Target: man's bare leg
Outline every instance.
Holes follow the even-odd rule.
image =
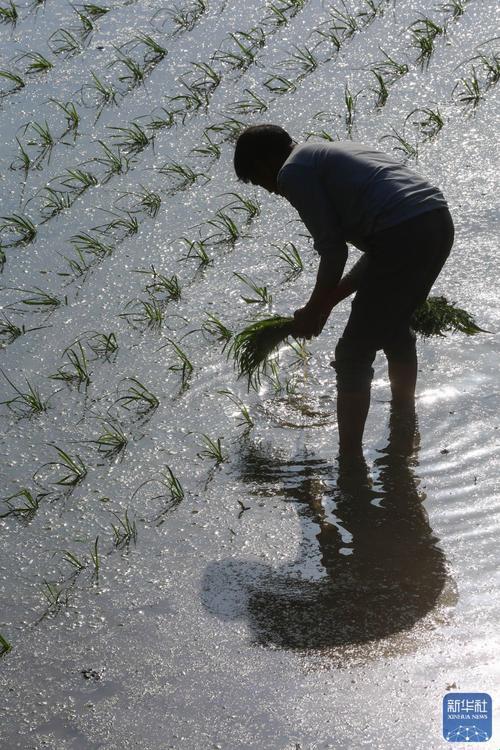
[[[341,456],[347,456],[358,457],[362,456],[362,439],[370,402],[370,388],[359,391],[338,391],[337,398],[337,414],[339,434],[339,452]]]
[[[411,408],[414,404],[417,375],[417,360],[415,356],[413,361],[405,362],[389,359],[388,364],[389,377],[391,386],[392,398],[393,404],[398,406]]]

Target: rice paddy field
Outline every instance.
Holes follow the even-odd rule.
[[[483,747],[499,748],[499,428],[498,165],[497,152],[500,6],[496,0],[260,0],[238,3],[227,0],[98,0],[102,5],[46,0],[0,0],[0,288],[0,436],[0,743],[1,749],[142,750],[338,750],[435,750],[449,746],[442,733],[442,700],[449,691],[487,692],[494,701],[493,737]],[[470,311],[487,334],[420,339],[414,452],[408,460],[395,451],[384,356],[377,358],[365,443],[366,472],[344,475],[338,463],[333,352],[350,310],[347,302],[336,308],[320,338],[283,347],[257,386],[248,390],[228,355],[233,335],[257,317],[291,314],[309,298],[318,260],[304,226],[284,199],[238,183],[231,168],[235,139],[243,127],[262,121],[283,125],[296,139],[356,140],[392,154],[442,188],[456,224],[455,246],[433,290]]]

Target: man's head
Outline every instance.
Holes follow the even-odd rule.
[[[283,164],[290,154],[295,144],[290,135],[280,126],[269,124],[263,124],[249,127],[242,132],[237,141],[234,158],[234,166],[237,176],[240,180],[262,186],[267,190],[274,193],[278,193],[277,176]]]

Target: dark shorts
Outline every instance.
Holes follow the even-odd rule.
[[[454,225],[448,209],[443,207],[422,214],[376,233],[365,239],[367,257],[369,265],[352,303],[350,317],[335,352],[335,368],[337,372],[337,385],[339,389],[356,390],[369,384],[373,374],[372,363],[378,350],[383,349],[389,359],[412,362],[416,357],[415,336],[410,324],[412,315],[416,308],[425,301],[450,252],[454,238]]]

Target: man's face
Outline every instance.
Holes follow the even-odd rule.
[[[254,173],[251,180],[252,184],[260,186],[267,190],[267,191],[275,194],[279,194],[277,182],[277,171],[273,166],[266,162],[258,161],[256,164]]]

